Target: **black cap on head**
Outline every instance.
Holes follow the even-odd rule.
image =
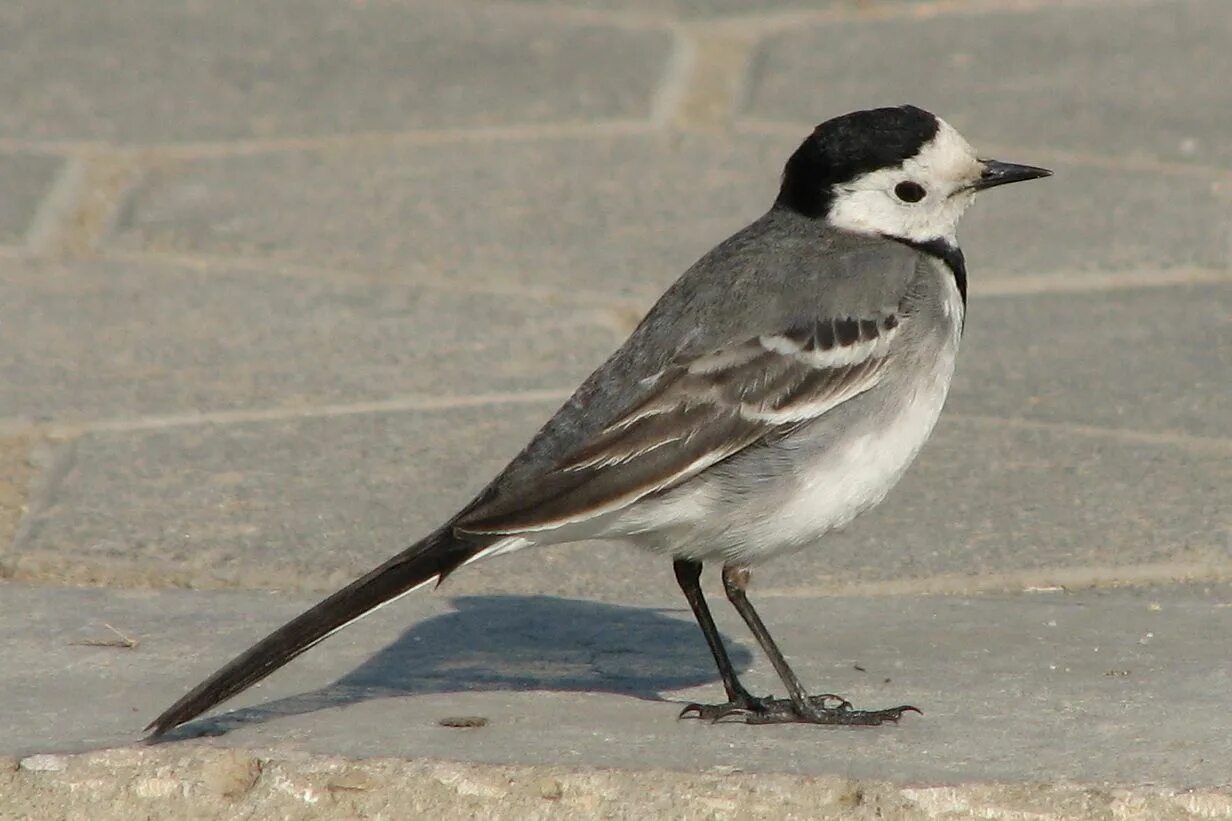
[[[937,134],[939,127],[936,116],[915,106],[905,105],[859,111],[836,117],[818,125],[787,162],[777,204],[810,217],[823,217],[830,204],[829,187],[877,169],[894,165],[917,154],[923,146]]]

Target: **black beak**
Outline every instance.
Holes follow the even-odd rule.
[[[982,160],[983,170],[980,179],[970,186],[977,191],[1011,183],[1041,178],[1050,176],[1053,172],[1047,169],[1026,165],[1007,163],[994,160]]]

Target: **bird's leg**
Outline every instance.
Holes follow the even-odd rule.
[[[748,693],[739,680],[712,617],[699,582],[703,562],[686,559],[677,559],[673,566],[678,583],[688,602],[701,629],[713,656],[727,694],[728,703],[720,705],[707,705],[691,703],[682,710],[680,717],[693,715],[714,720],[726,714],[758,709],[764,699],[759,699]]]
[[[921,712],[916,708],[908,705],[878,710],[855,710],[847,700],[831,693],[809,697],[745,594],[751,574],[745,565],[725,565],[722,576],[727,597],[749,628],[770,660],[788,691],[788,699],[762,699],[750,710],[728,711],[732,715],[740,713],[749,724],[778,723],[806,723],[848,725],[878,725],[888,721],[895,722],[907,711]]]

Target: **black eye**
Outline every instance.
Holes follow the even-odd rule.
[[[908,203],[916,203],[923,199],[926,195],[926,191],[920,184],[910,181],[905,181],[899,183],[895,188],[895,194],[901,200]]]

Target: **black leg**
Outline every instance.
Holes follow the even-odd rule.
[[[761,700],[750,695],[740,682],[716,627],[702,591],[699,581],[703,565],[701,561],[682,559],[674,560],[673,567],[678,583],[688,602],[701,629],[713,656],[724,686],[728,700],[727,705],[710,705],[690,704],[681,712],[681,718],[694,712],[701,718],[711,712],[755,709]]]
[[[773,665],[788,691],[788,699],[761,699],[752,710],[733,710],[714,718],[742,713],[747,723],[807,723],[853,725],[878,725],[888,721],[895,722],[907,711],[921,712],[916,708],[907,705],[879,710],[855,710],[847,700],[832,694],[809,696],[790,667],[746,595],[750,574],[748,566],[728,565],[723,568],[723,581],[727,597],[746,623]]]
[[[747,567],[727,565],[723,568],[722,577],[725,592],[729,601],[741,616],[772,664],[786,688],[791,701],[800,711],[807,708],[808,696],[795,673],[790,667],[745,593],[751,573]]]

